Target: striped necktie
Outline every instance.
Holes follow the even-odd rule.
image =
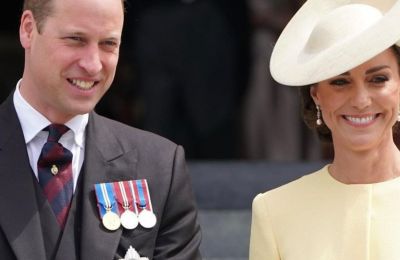
[[[48,138],[42,149],[38,162],[38,171],[39,183],[42,188],[43,192],[50,204],[62,230],[64,228],[71,202],[73,191],[72,162],[72,153],[58,142],[62,135],[70,129],[64,125],[56,124],[52,124],[47,127],[44,130],[49,132]]]

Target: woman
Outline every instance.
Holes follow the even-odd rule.
[[[281,187],[257,196],[254,200],[250,247],[250,259],[315,260],[348,260],[371,259],[400,260],[400,153],[393,139],[393,129],[399,117],[400,97],[400,60],[396,45],[400,38],[400,0],[358,1],[356,5],[352,1],[334,0],[310,0],[302,6],[283,31],[273,51],[270,66],[273,77],[282,84],[302,87],[306,112],[313,107],[314,124],[321,135],[332,140],[334,151],[334,161],[322,169]],[[311,117],[306,113],[306,119]]]

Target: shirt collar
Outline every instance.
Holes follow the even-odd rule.
[[[41,131],[51,123],[47,118],[31,106],[22,96],[19,89],[21,80],[19,80],[14,93],[13,98],[14,105],[21,125],[25,140],[26,145]],[[77,115],[64,124],[67,126],[73,131],[74,135],[74,141],[78,146],[83,147],[84,143],[84,135],[86,126],[88,122],[88,113],[81,115]]]

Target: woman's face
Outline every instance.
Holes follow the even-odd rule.
[[[352,150],[360,151],[373,148],[385,141],[389,141],[393,140],[392,133],[392,127],[396,121],[399,113],[399,109],[400,81],[398,59],[395,54],[393,49],[388,49],[359,66],[347,72],[327,80],[321,82],[312,87],[310,93],[316,104],[320,106],[324,122],[331,131],[335,149],[339,147],[346,147]]]

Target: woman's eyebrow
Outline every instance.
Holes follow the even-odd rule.
[[[383,66],[379,66],[371,68],[366,71],[366,74],[370,74],[378,71],[385,68],[391,68],[387,65],[381,65]]]

